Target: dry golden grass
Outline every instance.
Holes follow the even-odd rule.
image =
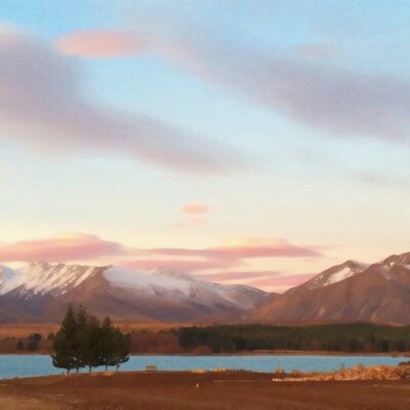
[[[19,338],[23,338],[33,333],[41,333],[44,337],[52,332],[54,333],[58,331],[60,326],[59,324],[44,324],[22,323],[17,324],[0,324],[0,339],[8,337]],[[190,324],[174,323],[146,322],[113,322],[120,327],[122,331],[131,332],[134,330],[142,330],[144,329],[154,331],[158,331],[164,329],[176,328],[189,325]]]
[[[50,332],[55,332],[59,329],[59,325],[45,324],[29,324],[23,323],[25,324],[20,324],[0,325],[0,338],[10,337],[21,338],[27,337],[30,334],[35,333],[39,333],[46,337]]]

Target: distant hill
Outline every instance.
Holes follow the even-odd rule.
[[[256,307],[244,313],[242,317],[245,321],[256,322],[284,323],[341,322],[368,322],[392,324],[410,324],[410,252],[399,255],[393,255],[377,263],[367,265],[349,260],[342,264],[329,268],[303,284],[293,288],[271,300],[267,300]]]
[[[177,322],[188,321],[192,322],[220,316],[235,317],[241,312],[254,306],[265,297],[266,293],[258,289],[241,285],[223,285],[204,281],[182,273],[163,269],[140,271],[113,266],[103,266],[99,267],[38,262],[30,264],[20,269],[15,270],[0,265],[0,322],[12,322],[29,321],[54,323],[60,321],[69,303],[83,303],[94,313],[101,316],[109,314],[114,320]]]

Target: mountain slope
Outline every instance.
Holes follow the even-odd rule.
[[[410,324],[410,253],[390,257],[381,262],[368,266],[352,261],[333,267],[321,273],[307,282],[288,291],[272,300],[246,312],[243,316],[246,320],[279,323],[290,322],[294,323],[309,322],[322,322],[341,321],[345,322],[364,321],[379,323]]]
[[[235,315],[253,306],[266,296],[265,292],[248,286],[234,285],[229,286],[206,282],[194,277],[177,272],[160,269],[145,271],[138,271],[112,266],[93,267],[76,265],[54,264],[38,262],[17,270],[2,267],[0,271],[0,321],[45,321],[52,322],[59,321],[69,303],[84,303],[95,313],[101,316],[108,314],[115,320],[150,321],[194,321],[221,314]]]

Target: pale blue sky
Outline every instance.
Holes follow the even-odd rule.
[[[271,258],[250,261],[238,269],[281,271],[285,274],[311,273],[351,257],[368,261],[407,250],[410,242],[409,139],[408,100],[405,90],[410,89],[410,1],[173,1],[32,1],[12,0],[0,4],[3,31],[41,43],[38,64],[45,49],[74,70],[80,93],[77,101],[116,115],[143,115],[184,134],[182,172],[163,167],[161,156],[147,162],[131,153],[120,138],[99,144],[99,134],[81,148],[81,140],[72,147],[70,138],[59,139],[59,124],[50,125],[32,115],[17,136],[7,125],[7,114],[0,118],[0,186],[2,193],[0,242],[6,245],[57,237],[63,232],[79,232],[139,248],[177,247],[186,248],[216,247],[230,237],[282,238],[294,245],[322,248],[321,258]],[[64,55],[55,45],[61,38],[81,30],[125,32],[148,42],[143,50],[130,55],[100,58]],[[225,172],[194,172],[183,163],[197,143],[210,148],[213,159],[226,164]],[[209,210],[203,215],[185,215],[180,208],[189,203],[203,203]],[[103,262],[121,263],[122,259],[107,256]],[[150,140],[150,150],[157,151],[154,134]],[[21,263],[26,260],[17,258],[3,263]],[[276,75],[283,75],[284,90]],[[86,263],[100,263],[92,258]]]

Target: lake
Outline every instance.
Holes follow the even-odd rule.
[[[174,356],[131,356],[129,362],[121,366],[121,370],[131,371],[140,370],[145,370],[146,365],[155,365],[160,370],[166,370],[170,371],[202,369],[206,370],[221,369],[243,369],[261,372],[272,372],[279,367],[288,372],[294,369],[305,371],[326,371],[335,370],[343,366],[347,368],[360,363],[366,366],[386,364],[395,365],[402,361],[407,360],[402,357],[370,356],[345,356],[273,355],[239,356]],[[63,369],[57,369],[53,367],[49,356],[33,355],[0,355],[0,379],[8,378],[38,376],[63,373]]]

